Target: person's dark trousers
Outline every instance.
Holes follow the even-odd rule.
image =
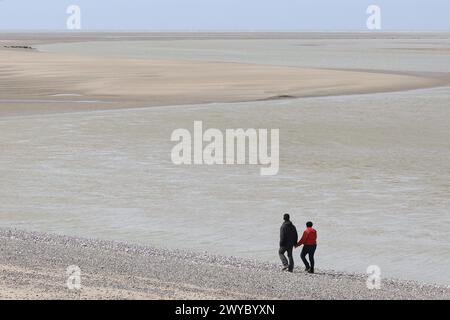
[[[301,258],[306,268],[314,270],[314,266],[315,262],[314,260],[314,256],[317,246],[318,245],[304,245],[301,252]],[[309,257],[309,262],[307,261],[306,256],[307,254]]]
[[[283,265],[285,268],[289,268],[287,269],[292,272],[294,268],[293,249],[292,245],[291,247],[280,247],[279,251],[279,255]],[[288,259],[286,258],[285,253],[287,252]]]

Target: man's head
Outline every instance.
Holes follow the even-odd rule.
[[[313,225],[314,224],[310,221],[306,223],[306,227],[311,228]]]
[[[290,215],[286,213],[285,213],[283,217],[284,221],[290,221]]]

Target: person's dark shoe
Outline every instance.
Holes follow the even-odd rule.
[[[305,272],[309,272],[310,271],[310,267],[306,267],[305,270]]]
[[[288,267],[284,267],[283,266],[282,271],[287,271],[288,269]]]
[[[312,268],[308,270],[308,273],[313,274],[314,274],[314,269]]]
[[[288,269],[287,271],[291,273],[293,273],[293,269]]]

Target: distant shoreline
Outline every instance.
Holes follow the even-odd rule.
[[[116,242],[79,238],[0,228],[0,299],[250,299],[390,299],[450,299],[450,289],[447,287],[423,284],[417,282],[383,279],[381,290],[369,290],[366,286],[366,275],[361,275],[319,270],[314,276],[303,272],[301,266],[297,266],[294,274],[282,273],[278,265],[231,257],[225,257],[182,251],[173,251]],[[74,265],[81,269],[81,289],[72,291],[67,288],[67,267]]]

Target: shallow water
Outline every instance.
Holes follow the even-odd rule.
[[[130,241],[165,247],[190,249],[276,261],[278,236],[282,213],[290,212],[299,230],[307,220],[314,220],[319,233],[318,267],[348,271],[364,272],[369,265],[380,265],[383,275],[449,285],[450,273],[450,87],[406,92],[247,103],[186,106],[8,118],[0,118],[0,225],[65,234]],[[207,128],[280,128],[280,174],[272,177],[261,177],[257,166],[174,166],[170,159],[172,130],[179,128],[192,129],[194,120],[202,120]],[[419,62],[412,67],[417,71],[438,71],[440,60],[450,59],[440,54],[437,60],[425,61],[414,56]],[[373,67],[386,62],[374,61]],[[404,64],[392,69],[407,68]]]
[[[43,51],[90,55],[140,58],[202,60],[236,62],[256,64],[281,65],[304,67],[382,70],[426,72],[450,72],[450,33],[443,34],[438,38],[417,35],[417,39],[311,39],[296,39],[288,40],[284,39],[258,40],[218,40],[122,41],[73,43],[41,45],[37,47]]]

